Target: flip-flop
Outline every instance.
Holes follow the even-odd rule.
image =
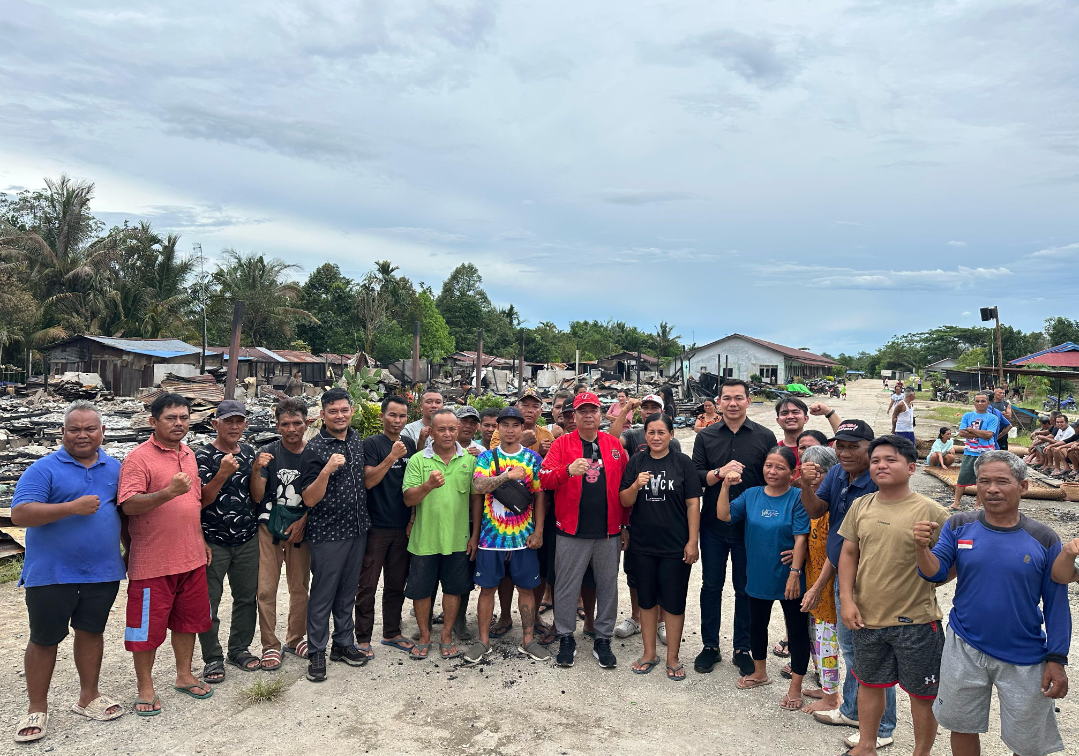
[[[747,680],[748,676],[744,676],[737,680],[736,684],[739,689],[748,690],[773,684],[771,680],[765,681],[760,681],[754,680],[748,681],[748,684],[744,684]]]
[[[194,693],[195,688],[203,687],[202,682],[187,686],[179,686],[173,685],[174,689],[193,698],[200,699],[206,699],[212,697],[214,692],[213,688],[208,688],[206,692],[201,694]]]
[[[489,632],[490,637],[496,638],[500,638],[507,634],[512,628],[512,626],[503,626],[499,625],[491,628]]]
[[[452,642],[448,644],[444,644],[440,642],[439,644],[441,657],[444,660],[451,660],[463,656],[464,652],[459,649],[456,653],[451,654],[447,653],[449,649],[456,647],[456,644]]]
[[[794,698],[790,698],[789,696],[785,696],[778,705],[781,709],[789,711],[800,711],[804,704],[804,700],[802,697]],[[793,704],[797,701],[797,705]]]
[[[773,647],[771,652],[775,656],[782,658],[786,658],[790,656],[789,649],[789,642],[786,640],[781,640]]]
[[[134,712],[137,716],[144,717],[150,717],[159,715],[163,709],[159,708],[152,708],[156,705],[159,705],[159,697],[155,695],[151,701],[146,701],[139,699],[136,700],[135,705]],[[149,710],[140,710],[137,708],[139,704],[152,706]]]
[[[122,716],[126,713],[121,704],[104,696],[99,696],[84,707],[80,707],[77,702],[71,707],[75,713],[96,721],[110,721],[118,718]],[[112,714],[108,714],[108,710],[113,707],[117,708]]]
[[[375,655],[370,643],[366,644],[366,648],[362,645],[358,644],[357,646],[361,652],[365,655],[368,660],[374,659]]]
[[[589,638],[594,641],[597,639],[596,630],[583,630],[582,632],[585,637]]]
[[[542,614],[553,609],[553,604],[546,602],[541,602],[539,605],[539,609],[538,613]]]
[[[541,645],[548,646],[554,642],[558,637],[557,632],[553,625],[535,625],[534,632],[535,640]]]
[[[416,660],[424,660],[429,658],[429,651],[433,643],[420,644],[416,643],[409,652],[409,658]]]
[[[631,670],[634,674],[643,675],[648,674],[660,663],[658,658],[651,660],[638,659],[636,663],[640,668],[631,666]]]
[[[668,679],[675,681],[685,681],[686,677],[684,670],[684,665],[680,663],[677,667],[672,667],[668,664],[666,666]],[[682,675],[678,677],[677,673],[682,670]]]
[[[263,652],[260,664],[261,668],[265,671],[275,671],[281,668],[282,664],[282,659],[281,652],[277,649],[269,649]]]
[[[415,647],[416,643],[406,638],[403,637],[390,640],[382,639],[380,644],[408,653]]]

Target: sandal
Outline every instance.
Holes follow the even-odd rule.
[[[286,645],[282,648],[286,652],[302,658],[307,658],[308,645],[306,639],[301,639],[294,648]]]
[[[539,607],[538,613],[543,614],[553,609],[553,604],[546,602],[540,602]]]
[[[554,642],[558,636],[553,624],[549,625],[537,624],[534,628],[535,641],[544,646],[548,646]]]
[[[118,718],[122,716],[126,713],[123,708],[122,705],[104,696],[99,696],[84,707],[80,707],[77,702],[72,706],[72,710],[76,713],[96,721],[110,721]],[[107,712],[112,708],[116,709],[111,714]]]
[[[677,667],[672,667],[668,664],[666,666],[668,679],[675,681],[684,681],[686,677],[684,670],[684,665],[680,663]],[[681,675],[677,674],[681,671]]]
[[[789,649],[789,644],[788,640],[781,640],[776,643],[772,650],[772,655],[782,658],[786,658],[790,656]]]
[[[643,675],[648,674],[658,665],[659,661],[658,656],[656,659],[650,660],[645,660],[641,657],[634,663],[638,666],[631,666],[631,669],[634,674]]]
[[[137,716],[144,717],[150,717],[159,715],[161,712],[159,697],[155,695],[151,701],[148,701],[137,699],[134,706],[134,711]],[[144,710],[137,709],[139,705],[146,705],[151,707],[150,709]]]
[[[276,649],[269,649],[263,652],[260,664],[261,668],[265,671],[274,671],[281,668],[282,664],[282,656],[280,651]]]
[[[205,664],[202,677],[208,684],[218,684],[224,681],[225,677],[225,669],[222,661],[218,660]]]
[[[430,649],[433,643],[420,644],[416,643],[409,652],[409,658],[416,660],[423,660],[428,658]]]
[[[47,732],[48,716],[48,712],[34,712],[26,715],[20,719],[16,727],[15,742],[33,742],[44,738]],[[37,733],[22,735],[20,734],[23,730],[34,729],[38,729]]]
[[[468,650],[463,656],[464,661],[470,664],[477,664],[483,661],[486,656],[491,653],[491,646],[485,644],[477,640]]]
[[[381,642],[382,645],[391,647],[407,653],[411,651],[415,647],[415,643],[404,637],[400,637],[393,639],[382,639]]]
[[[803,697],[792,698],[786,694],[779,704],[779,708],[789,711],[800,711],[804,704]]]
[[[185,686],[179,686],[173,685],[174,689],[191,697],[198,699],[206,699],[211,698],[214,692],[212,688],[207,688],[206,693],[195,693],[194,689],[203,687],[203,683],[194,683],[196,684]]]
[[[586,620],[586,614],[584,608],[581,606],[577,606],[577,616],[582,620]]]
[[[793,672],[791,666],[788,664],[781,669],[780,673],[783,678],[788,679],[792,679]]]
[[[228,660],[228,663],[244,671],[249,672],[259,671],[261,668],[261,662],[259,658],[248,652],[244,651],[235,657]]]
[[[504,626],[501,625],[491,626],[489,633],[490,637],[495,638],[500,638],[507,634],[512,629],[512,625]]]
[[[592,640],[593,641],[597,640],[596,630],[592,629],[593,630],[583,630],[582,632],[583,636]]]
[[[368,661],[374,659],[375,655],[370,643],[365,644],[357,644],[357,648],[364,654]]]
[[[747,675],[743,677],[739,678],[736,684],[739,689],[748,690],[773,684],[771,680],[764,681],[754,680],[749,680]]]
[[[463,656],[463,652],[458,649],[455,653],[449,653],[450,649],[457,648],[456,644],[452,642],[448,644],[440,643],[439,644],[441,656],[443,660],[449,660]]]

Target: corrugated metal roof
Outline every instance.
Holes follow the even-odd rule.
[[[166,358],[192,354],[201,354],[201,349],[190,345],[178,339],[128,339],[99,336],[85,335],[86,338],[118,350],[139,354]]]
[[[775,343],[737,333],[730,335],[704,345],[688,352],[692,356],[705,349],[711,347],[728,339],[738,337],[773,350],[795,361],[810,365],[829,367],[839,364],[834,360],[803,350],[789,347]]]
[[[484,353],[483,360],[483,366],[502,365],[514,365],[514,361]],[[450,356],[453,359],[465,362],[470,361],[475,362],[477,356],[475,351],[461,350]]]
[[[283,361],[289,363],[314,363],[325,364],[325,360],[308,352],[291,350],[283,350],[279,349],[274,351],[275,354],[282,358]]]
[[[1067,342],[1042,351],[1034,353],[1010,362],[1011,365],[1040,364],[1055,367],[1079,367],[1079,346],[1071,342]]]
[[[269,349],[262,347],[240,347],[239,354],[239,361],[246,361],[265,362],[286,363],[285,359],[279,356]],[[229,347],[211,347],[207,346],[207,351],[222,355],[223,359],[228,360]]]

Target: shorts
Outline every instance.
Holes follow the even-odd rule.
[[[895,435],[899,436],[908,440],[912,443],[916,443],[915,435],[913,431],[897,431]]]
[[[183,573],[129,581],[127,592],[125,647],[129,652],[153,651],[164,643],[167,629],[177,633],[201,633],[211,630],[212,623],[205,564],[196,569]]]
[[[658,604],[667,614],[680,615],[685,613],[691,566],[685,563],[681,557],[647,555],[629,551],[626,560],[627,564],[631,564],[635,580],[639,607],[644,610],[652,609]]]
[[[1002,740],[1012,752],[1026,756],[1039,756],[1064,750],[1055,715],[1055,700],[1041,695],[1041,684],[1045,663],[1028,666],[1013,665],[983,654],[956,635],[949,626],[944,647],[940,685],[933,709],[938,722],[949,730],[962,733],[984,733],[988,731],[992,690],[996,686],[999,702]]]
[[[627,586],[631,589],[637,590],[637,582],[634,573],[634,567],[633,560],[630,556],[630,552],[627,550],[622,554],[623,568],[626,578]]]
[[[962,458],[961,466],[957,481],[957,485],[969,486],[976,484],[976,476],[974,466],[978,457],[966,454],[964,454]]]
[[[549,508],[543,524],[543,545],[535,551],[539,562],[539,572],[541,580],[547,580],[549,573],[553,573],[553,560],[551,555],[553,551],[556,533],[555,520],[553,513],[553,492],[545,491]]]
[[[997,445],[1000,450],[1008,450],[1008,434],[1006,433],[997,438]]]
[[[118,592],[119,580],[110,582],[57,584],[29,587],[25,588],[25,599],[28,611],[31,643],[40,646],[56,646],[67,637],[69,625],[72,629],[100,635],[105,630],[110,612]]]
[[[412,555],[404,593],[405,597],[411,600],[417,600],[432,597],[440,583],[444,594],[461,596],[470,593],[473,587],[472,576],[472,563],[466,551],[449,554]]]
[[[898,683],[911,697],[933,700],[937,695],[940,676],[941,658],[944,645],[944,630],[941,622],[935,621],[925,624],[912,624],[873,629],[865,628],[852,631],[854,654],[853,674],[860,684],[880,688],[892,687]]]
[[[545,532],[544,540],[545,546],[548,550],[548,565],[546,578],[548,583],[553,586],[556,580],[555,560],[557,537],[557,530],[554,530],[549,541]],[[582,581],[582,588],[594,591],[596,590],[596,579],[590,562],[584,574]]]
[[[536,550],[526,548],[517,550],[494,550],[480,549],[475,564],[474,583],[481,588],[495,588],[508,573],[517,589],[533,589],[540,585],[540,564]]]

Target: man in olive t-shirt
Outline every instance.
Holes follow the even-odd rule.
[[[914,523],[930,521],[943,525],[949,517],[946,508],[910,490],[909,481],[916,468],[917,454],[914,444],[902,436],[886,435],[871,441],[869,472],[879,491],[854,500],[838,531],[844,541],[838,567],[843,622],[853,633],[855,656],[853,673],[858,680],[859,743],[849,752],[855,756],[873,756],[876,752],[876,737],[885,706],[885,689],[898,683],[910,696],[915,738],[915,755],[928,755],[936,736],[937,724],[931,708],[937,692],[944,639],[942,615],[933,586],[917,574]]]

